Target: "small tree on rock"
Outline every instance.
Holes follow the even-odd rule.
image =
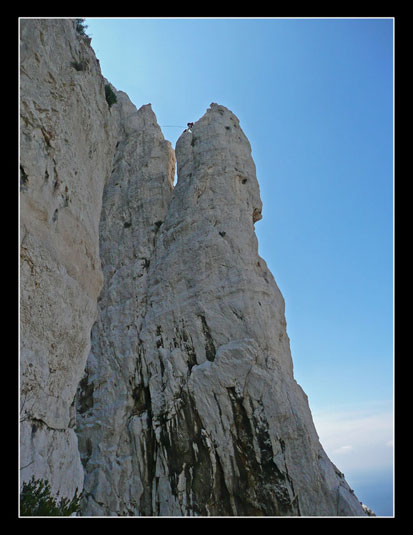
[[[20,516],[69,516],[80,509],[80,501],[82,497],[82,492],[79,496],[77,488],[74,496],[71,501],[67,498],[63,498],[58,502],[51,494],[50,484],[47,480],[41,479],[37,479],[33,476],[29,482],[24,482],[20,495]]]
[[[76,19],[75,20],[75,27],[77,32],[81,35],[86,35],[85,30],[88,26],[85,23],[85,19],[83,18],[78,18]]]
[[[106,100],[110,108],[114,103],[116,103],[117,102],[117,98],[115,94],[109,84],[106,84],[105,87],[105,94]]]

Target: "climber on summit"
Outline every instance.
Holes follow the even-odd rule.
[[[194,123],[192,122],[188,122],[187,125],[189,127],[186,129],[190,132],[192,132],[192,130],[191,130],[193,126]]]

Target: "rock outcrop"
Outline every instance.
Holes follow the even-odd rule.
[[[179,138],[176,147],[178,183],[172,192],[173,157],[153,124],[129,137],[139,140],[131,162],[122,150],[116,158],[128,171],[116,168],[106,187],[103,204],[100,247],[105,281],[99,304],[99,318],[93,330],[91,353],[79,393],[79,438],[86,473],[84,514],[97,515],[342,515],[364,514],[361,505],[319,444],[305,394],[294,379],[284,314],[284,300],[263,259],[259,257],[254,223],[260,219],[262,205],[250,146],[234,114],[224,107],[213,103],[204,116]],[[147,174],[156,162],[154,177]],[[154,153],[142,154],[149,145]]]
[[[114,89],[118,101],[110,109],[104,97],[105,81],[87,38],[77,35],[71,20],[22,21],[21,132],[21,367],[22,405],[21,448],[22,478],[46,477],[61,494],[72,496],[75,488],[84,489],[83,516],[367,516],[365,511],[340,472],[327,457],[318,439],[305,394],[294,378],[282,296],[264,260],[259,255],[254,225],[261,219],[262,205],[250,145],[234,113],[214,102],[192,128],[181,135],[174,150],[164,138],[150,104],[136,109],[125,93]],[[175,156],[179,180],[174,188]]]

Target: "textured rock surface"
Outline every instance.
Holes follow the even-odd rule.
[[[121,126],[112,175],[104,191],[102,215],[100,224],[102,268],[105,282],[99,301],[99,316],[92,332],[92,349],[88,361],[85,375],[80,385],[78,400],[78,430],[83,461],[86,473],[85,490],[88,494],[87,512],[91,514],[133,513],[139,510],[139,494],[143,492],[140,471],[145,470],[145,460],[137,457],[134,450],[137,437],[141,430],[134,427],[133,415],[137,412],[136,405],[143,402],[137,393],[135,376],[139,351],[139,335],[142,311],[146,308],[146,291],[149,268],[159,229],[166,214],[173,187],[175,156],[169,142],[165,141],[150,105],[143,106],[137,111],[125,94],[118,92],[118,110]]]
[[[21,19],[20,24],[20,96],[20,172],[20,227],[21,249],[20,289],[21,389],[21,466],[28,466],[21,471],[22,480],[29,479],[33,474],[50,480],[53,492],[60,491],[60,495],[72,495],[76,487],[83,488],[83,475],[74,428],[75,417],[74,396],[83,372],[90,345],[90,331],[96,317],[96,303],[103,281],[100,265],[98,232],[103,186],[110,173],[116,138],[116,127],[104,95],[104,81],[96,58],[87,38],[76,33],[72,21],[55,19]]]
[[[139,165],[119,154],[127,173],[116,168],[105,191],[101,231],[101,248],[105,277],[98,321],[93,332],[92,350],[79,394],[79,437],[87,477],[84,485],[88,494],[83,513],[87,515],[365,515],[364,511],[341,474],[327,458],[318,440],[305,394],[294,379],[282,297],[263,259],[258,254],[254,225],[261,217],[261,200],[249,143],[235,116],[226,108],[213,103],[204,116],[177,141],[178,183],[171,195],[171,154],[163,152],[163,171],[150,180],[139,151],[134,152]],[[146,128],[156,155],[165,142]],[[135,201],[135,186],[142,204]],[[128,171],[134,167],[133,181]],[[137,139],[146,139],[137,131]]]

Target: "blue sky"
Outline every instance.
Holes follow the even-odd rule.
[[[207,18],[85,19],[104,76],[118,89],[126,92],[137,107],[150,102],[165,136],[173,146],[188,121],[197,121],[213,101],[233,110],[250,142],[263,202],[263,219],[256,224],[260,255],[265,259],[285,299],[287,321],[296,378],[306,392],[322,444],[356,490],[365,493],[360,497],[381,515],[392,514],[391,475],[393,456],[393,18],[362,19],[231,19]],[[379,476],[383,473],[382,495],[377,494]]]

